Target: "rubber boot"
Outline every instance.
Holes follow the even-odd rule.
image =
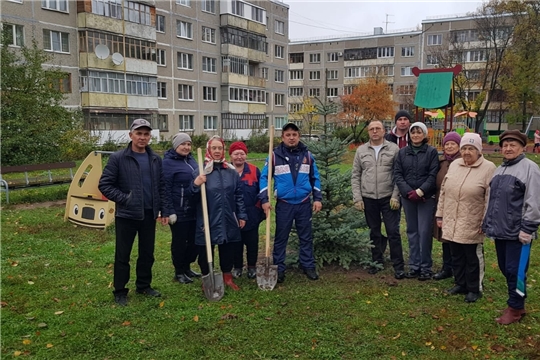
[[[511,307],[507,307],[509,308],[505,309],[502,316],[498,318],[496,318],[496,322],[500,323],[498,324],[506,325],[514,323],[520,321],[522,317],[526,315],[525,309],[515,309]]]
[[[231,273],[223,273],[224,284],[230,287],[234,290],[237,291],[241,289],[233,282],[233,277]]]

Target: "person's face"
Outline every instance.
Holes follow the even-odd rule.
[[[213,140],[210,144],[210,153],[211,155],[213,160],[221,160],[223,156],[224,152],[224,148],[222,144],[219,140]]]
[[[464,145],[460,150],[462,159],[466,163],[464,164],[470,165],[474,164],[478,159],[480,157],[480,153],[477,148],[471,145]]]
[[[370,140],[374,142],[378,142],[383,138],[384,134],[384,129],[383,125],[379,122],[378,121],[374,121],[369,124],[368,128],[368,132]]]
[[[519,142],[515,140],[511,139],[504,141],[502,147],[502,153],[505,160],[512,160],[516,158],[524,152],[524,146]]]
[[[192,143],[189,141],[188,141],[181,143],[176,149],[176,153],[183,156],[187,156],[191,151],[192,147]]]
[[[411,141],[413,144],[414,145],[421,145],[425,137],[425,135],[422,130],[418,127],[414,127],[410,132],[410,135]]]
[[[444,153],[451,156],[456,154],[460,149],[459,148],[459,144],[453,141],[447,141],[444,146]]]
[[[396,122],[396,126],[398,130],[403,130],[401,131],[408,130],[410,125],[410,121],[407,117],[403,116],[399,118],[398,118]]]
[[[300,139],[300,135],[299,132],[292,129],[288,129],[283,132],[282,133],[282,140],[285,145],[289,147],[296,147],[299,143]]]
[[[146,127],[142,127],[134,130],[128,134],[132,142],[132,147],[134,151],[139,152],[144,152],[147,145],[148,145],[151,138],[151,133],[150,129]]]
[[[235,167],[242,167],[246,161],[247,154],[242,150],[238,149],[238,150],[233,151],[230,156],[231,156],[231,161]]]

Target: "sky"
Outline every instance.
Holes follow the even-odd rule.
[[[381,0],[377,1],[355,0],[344,1],[320,0],[283,0],[289,7],[289,37],[292,41],[296,40],[358,34],[373,34],[374,27],[382,27],[384,31],[392,32],[403,29],[409,30],[421,25],[421,21],[429,17],[439,17],[449,15],[465,15],[476,10],[482,3],[482,1],[463,0],[445,1],[441,0],[421,1],[385,1]]]

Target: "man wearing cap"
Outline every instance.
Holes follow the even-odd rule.
[[[526,282],[526,273],[529,262],[529,254],[526,250],[522,255],[525,245],[530,245],[535,238],[540,222],[540,171],[538,165],[525,157],[524,150],[527,143],[527,136],[517,130],[505,130],[500,137],[500,146],[504,159],[502,164],[495,171],[491,180],[489,200],[483,222],[482,229],[487,236],[494,239],[499,267],[507,282],[508,294],[507,307],[496,321],[500,324],[505,325],[520,321],[525,314]],[[518,293],[518,271],[521,267],[524,271],[523,286]]]
[[[155,227],[156,221],[161,212],[160,222],[165,226],[168,222],[168,211],[171,207],[165,194],[165,185],[162,173],[162,160],[148,145],[151,138],[151,125],[146,119],[135,119],[131,125],[129,135],[131,141],[125,149],[118,151],[111,155],[109,160],[103,171],[98,187],[102,194],[110,200],[115,202],[116,210],[115,219],[116,241],[113,285],[114,289],[115,302],[121,306],[127,306],[127,295],[129,290],[126,286],[130,277],[130,256],[136,234],[139,238],[135,285],[137,293],[155,297],[162,295],[151,287],[152,275],[152,268],[154,261]]]
[[[409,129],[412,119],[412,118],[408,111],[404,110],[401,110],[396,113],[395,118],[395,126],[390,133],[386,134],[385,139],[392,142],[397,144],[400,149],[407,146],[409,141]]]
[[[282,127],[282,141],[278,147],[273,150],[273,162],[274,188],[276,195],[276,229],[273,254],[273,263],[278,266],[278,282],[282,283],[285,279],[285,263],[286,251],[289,235],[294,221],[299,240],[299,260],[304,272],[309,279],[315,280],[319,278],[315,268],[315,261],[313,251],[312,224],[312,212],[318,213],[322,208],[322,197],[319,173],[314,158],[305,145],[300,140],[300,129],[293,123],[288,123]],[[268,159],[261,174],[259,195],[265,215],[272,208],[268,200]]]
[[[172,202],[170,211],[169,222],[172,237],[171,242],[171,254],[175,273],[174,280],[184,284],[193,283],[193,278],[202,276],[190,268],[190,264],[196,261],[198,251],[195,241],[196,226],[195,199],[191,191],[191,185],[199,166],[191,153],[192,145],[191,137],[187,134],[180,132],[175,135],[172,140],[172,148],[165,153],[163,163],[163,170],[166,187],[166,196]]]

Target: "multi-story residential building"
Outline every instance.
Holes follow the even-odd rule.
[[[268,121],[276,122],[279,127],[286,119],[288,16],[288,6],[281,1],[207,0],[158,0],[154,1],[106,0],[10,0],[3,3],[1,19],[4,29],[11,32],[13,39],[11,46],[21,46],[35,37],[41,47],[53,55],[50,66],[59,66],[66,71],[66,80],[61,84],[67,93],[65,106],[82,109],[87,128],[101,135],[101,140],[126,138],[131,120],[141,117],[151,121],[155,129],[154,135],[168,138],[180,130],[195,133],[221,134],[226,137],[246,138],[255,130],[268,128]]]

